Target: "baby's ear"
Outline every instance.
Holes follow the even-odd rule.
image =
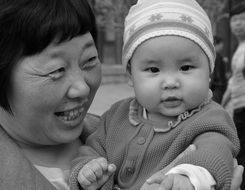
[[[126,73],[127,77],[127,82],[130,87],[134,86],[133,85],[132,78],[130,71],[127,69]]]
[[[128,85],[131,87],[133,87],[133,83],[131,79],[128,79]]]

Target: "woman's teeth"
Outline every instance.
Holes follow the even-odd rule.
[[[82,108],[78,108],[73,110],[62,112],[58,112],[54,114],[56,115],[62,120],[67,121],[71,121],[77,119],[82,113],[84,109]]]

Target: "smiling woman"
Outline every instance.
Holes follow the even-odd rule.
[[[46,182],[38,170],[56,187],[60,189],[69,189],[67,180],[71,161],[76,154],[81,143],[79,139],[83,129],[82,123],[101,81],[101,68],[95,43],[96,39],[95,18],[86,0],[11,0],[3,0],[0,5],[0,19],[1,27],[0,32],[1,36],[0,47],[1,52],[0,57],[0,121],[1,149],[0,153],[1,173],[1,189],[53,189],[53,186]],[[4,149],[2,145],[9,148]]]
[[[9,95],[9,101],[12,113],[15,118],[11,120],[15,125],[8,126],[4,126],[5,130],[20,141],[20,143],[32,143],[45,145],[68,142],[78,137],[82,130],[81,124],[92,101],[95,93],[100,83],[100,65],[96,49],[90,32],[62,43],[50,45],[41,52],[32,56],[25,57],[18,62],[13,68],[11,80],[12,83]],[[18,126],[23,130],[14,130]],[[39,134],[41,138],[36,138],[35,134]]]

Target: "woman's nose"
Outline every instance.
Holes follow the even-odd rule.
[[[80,74],[81,75],[73,75],[72,77],[70,86],[68,90],[67,95],[70,98],[85,98],[89,95],[90,91],[90,88],[85,79],[85,77]]]

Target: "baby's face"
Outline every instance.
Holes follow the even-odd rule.
[[[162,36],[149,39],[140,45],[135,51],[131,60],[131,73],[130,78],[134,87],[136,98],[141,105],[147,109],[149,115],[161,115],[175,117],[187,110],[193,109],[203,102],[208,95],[209,87],[209,62],[207,56],[197,44],[190,40],[179,36]]]

